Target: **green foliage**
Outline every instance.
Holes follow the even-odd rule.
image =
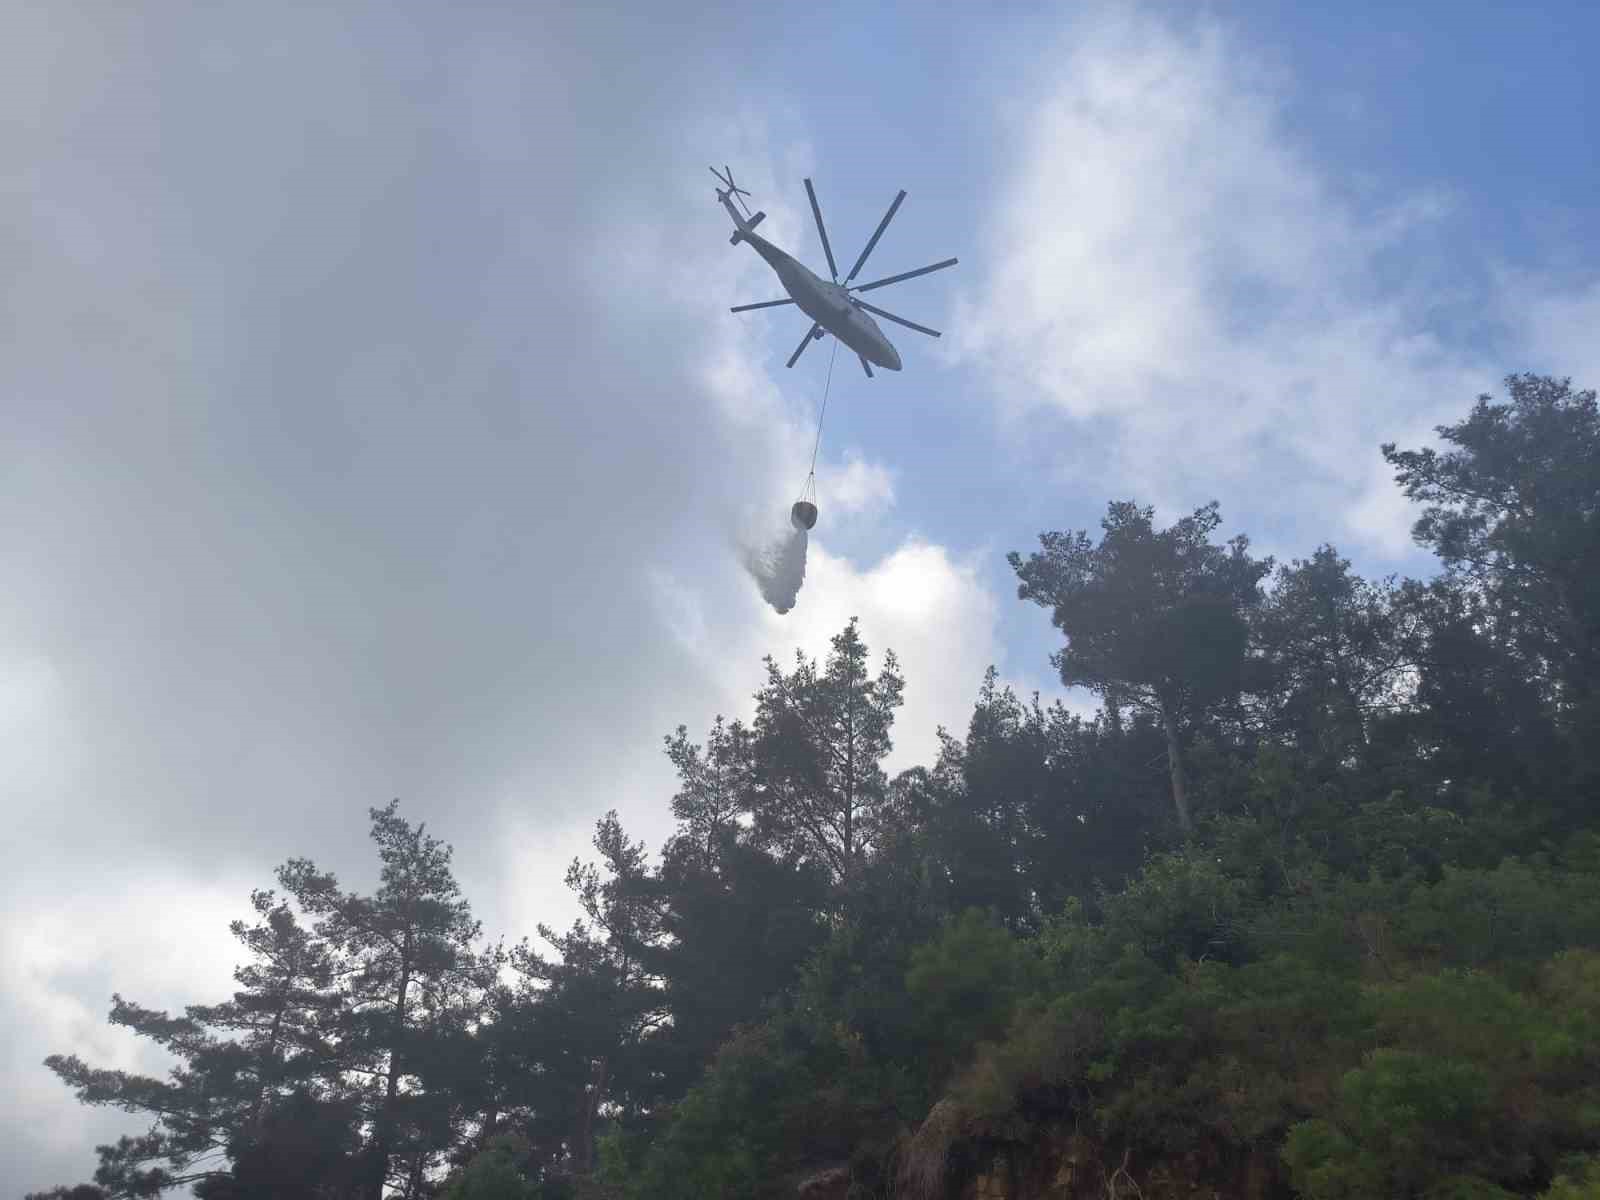
[[[1569,381],[1523,374],[1506,378],[1511,402],[1499,405],[1482,395],[1466,420],[1436,430],[1453,450],[1397,451],[1392,443],[1382,448],[1407,496],[1427,506],[1413,529],[1416,541],[1435,550],[1449,570],[1474,580],[1490,599],[1492,612],[1515,620],[1503,628],[1532,668],[1542,668],[1570,690],[1567,702],[1582,705],[1594,691],[1600,642],[1600,512],[1594,481],[1600,476],[1600,412],[1594,391],[1573,391]]]
[[[1024,1004],[1006,1039],[988,1046],[953,1089],[959,1104],[981,1120],[1001,1124],[1040,1105],[1064,1106],[1083,1127],[1178,1155],[1216,1138],[1246,1144],[1280,1134],[1315,1096],[1315,1067],[1359,1041],[1369,1022],[1354,984],[1293,959],[1279,958],[1235,968],[1219,962],[1191,963],[1181,971],[1167,971],[1133,947],[1126,947],[1068,993]]]
[[[259,889],[250,897],[259,921],[230,926],[252,958],[234,973],[241,989],[220,1005],[191,1005],[178,1017],[114,997],[111,1020],[160,1045],[182,1063],[164,1080],[90,1067],[73,1056],[51,1056],[45,1063],[86,1102],[151,1116],[149,1132],[100,1147],[96,1182],[114,1196],[153,1196],[188,1183],[213,1199],[364,1192],[373,1200],[391,1174],[442,1159],[461,1132],[452,1107],[472,1094],[469,1026],[500,959],[496,950],[481,954],[474,945],[480,931],[450,871],[450,848],[402,819],[393,804],[368,811],[381,865],[381,887],[371,896],[346,893],[307,859],[292,859],[277,871],[288,900]]]
[[[360,1140],[356,1125],[358,1114],[356,1106],[348,1100],[326,1100],[303,1090],[268,1107],[258,1125],[235,1136],[227,1149],[233,1164],[231,1172],[206,1178],[195,1185],[193,1194],[201,1200],[288,1200],[309,1194],[333,1197],[351,1194],[358,1182]]]
[[[1085,531],[1043,533],[1040,550],[1025,561],[1014,552],[1007,559],[1020,580],[1018,596],[1052,610],[1052,621],[1066,635],[1067,645],[1052,658],[1063,682],[1142,707],[1159,717],[1167,731],[1173,801],[1179,826],[1187,833],[1192,824],[1182,763],[1181,730],[1217,704],[1234,698],[1243,687],[1249,631],[1245,616],[1259,604],[1258,584],[1273,563],[1248,556],[1248,539],[1240,535],[1221,548],[1209,540],[1222,519],[1215,501],[1159,532],[1154,526],[1154,509],[1129,502],[1112,502],[1101,522],[1103,535],[1097,546]]]
[[[995,911],[1009,929],[1030,930],[1071,896],[1092,896],[1098,881],[1119,882],[1138,869],[1151,835],[1162,826],[1168,804],[1163,780],[1151,777],[1146,764],[1165,753],[1165,740],[1148,715],[1137,711],[1129,722],[1115,709],[1088,721],[1059,705],[1024,704],[1010,688],[1001,688],[993,667],[986,672],[964,742],[944,733],[938,761],[931,772],[907,775],[918,843],[931,876],[931,890],[945,913],[977,908]]]
[[[1600,892],[1590,875],[1507,858],[1491,870],[1445,867],[1438,885],[1414,892],[1395,925],[1398,944],[1409,954],[1448,965],[1494,968],[1525,975],[1534,965],[1567,946],[1600,946]]]
[[[1600,1158],[1590,1157],[1571,1162],[1567,1169],[1556,1177],[1547,1191],[1540,1193],[1543,1200],[1600,1200]]]
[[[1008,556],[1021,581],[1018,595],[1053,609],[1053,618],[1068,638],[1068,646],[1056,656],[1063,682],[1101,690],[1116,689],[1127,699],[1149,695],[1151,703],[1186,693],[1200,703],[1226,693],[1234,683],[1246,636],[1239,612],[1256,602],[1256,585],[1272,564],[1249,559],[1247,539],[1235,538],[1224,550],[1208,541],[1221,519],[1215,502],[1159,532],[1153,526],[1153,509],[1117,501],[1102,520],[1103,538],[1096,546],[1085,531],[1041,534],[1042,550],[1024,562],[1019,554]]]
[[[786,675],[770,656],[766,661],[768,681],[758,694],[754,731],[757,768],[752,806],[760,843],[822,867],[846,894],[856,885],[862,863],[884,834],[889,787],[882,763],[892,747],[891,734],[895,713],[903,702],[904,683],[893,651],[887,652],[877,677],[870,675],[867,649],[854,619],[832,639],[830,653],[822,667],[798,651],[794,670]]]
[[[1600,1146],[1600,1117],[1594,1080],[1600,1077],[1600,1053],[1592,1007],[1570,1002],[1599,978],[1600,955],[1570,951],[1546,964],[1540,992],[1524,994],[1483,973],[1452,970],[1374,989],[1375,1039],[1381,1044],[1343,1077],[1328,1114],[1296,1125],[1288,1138],[1284,1157],[1297,1188],[1314,1199],[1375,1194],[1470,1194],[1468,1181],[1521,1192],[1568,1148]]]
[[[826,1029],[797,1016],[739,1032],[722,1050],[702,1081],[674,1108],[674,1120],[650,1148],[636,1174],[626,1182],[631,1196],[669,1199],[714,1196],[735,1200],[750,1200],[770,1194],[777,1175],[812,1155],[846,1157],[871,1114],[862,1112],[862,1097],[844,1084],[848,1068],[862,1058],[860,1046],[843,1029]],[[613,1140],[614,1154],[622,1148]]]
[[[270,891],[256,890],[250,898],[257,922],[232,921],[231,931],[253,959],[234,972],[241,989],[221,1005],[189,1005],[181,1017],[149,1009],[114,994],[109,1021],[159,1045],[184,1065],[166,1080],[90,1067],[75,1056],[51,1055],[44,1063],[86,1103],[152,1115],[155,1124],[146,1134],[99,1147],[97,1182],[115,1194],[150,1195],[191,1182],[213,1183],[217,1174],[205,1156],[220,1151],[239,1161],[256,1150],[279,1123],[280,1109],[298,1110],[310,1090],[327,1089],[334,1050],[330,1040],[332,1021],[342,1005],[333,988],[336,960],[328,940],[301,925],[290,905]],[[337,1144],[345,1131],[330,1105],[322,1115],[326,1139]]]
[[[700,843],[683,840],[668,844],[658,878],[662,937],[643,951],[645,963],[659,979],[673,1022],[653,1034],[654,1069],[660,1072],[660,1095],[667,1100],[678,1099],[698,1077],[736,1026],[759,1021],[772,1003],[796,985],[801,969],[827,936],[819,915],[828,907],[828,884],[822,872],[804,864],[778,861],[754,845],[726,835],[714,847],[709,861],[699,854]]]
[[[1194,849],[1156,855],[1127,887],[1103,897],[1097,919],[1076,904],[1045,925],[1035,942],[1052,982],[1044,994],[1022,1003],[1007,1036],[984,1047],[950,1093],[977,1128],[1008,1130],[1041,1106],[1068,1115],[1080,1130],[1170,1157],[1217,1145],[1240,1147],[1281,1140],[1294,1185],[1308,1196],[1481,1195],[1525,1190],[1568,1149],[1600,1140],[1600,1037],[1600,954],[1567,947],[1595,941],[1593,880],[1555,866],[1508,860],[1492,871],[1447,867],[1436,884],[1413,871],[1396,878],[1343,879],[1309,870],[1268,904],[1249,886],[1265,842],[1225,828],[1226,856]],[[1284,879],[1295,877],[1300,851],[1289,851]]]
[[[1106,938],[1118,946],[1135,946],[1154,961],[1168,966],[1182,959],[1238,961],[1246,955],[1244,931],[1250,904],[1246,883],[1227,872],[1217,856],[1201,851],[1157,853],[1121,891],[1103,894],[1100,901]]]
[[[1278,569],[1273,588],[1253,621],[1252,638],[1256,655],[1251,687],[1260,719],[1284,748],[1289,749],[1323,779],[1333,775],[1353,757],[1364,757],[1372,728],[1388,714],[1409,708],[1405,676],[1416,665],[1416,615],[1405,608],[1393,580],[1374,584],[1357,577],[1332,546],[1324,545],[1308,560],[1297,560]]]
[[[1336,1110],[1343,1116],[1351,1144],[1353,1177],[1379,1183],[1378,1194],[1405,1193],[1439,1181],[1454,1166],[1466,1164],[1478,1144],[1490,1133],[1494,1088],[1489,1072],[1477,1063],[1412,1050],[1384,1049],[1373,1051],[1366,1063],[1341,1080]]]
[[[527,1157],[529,1146],[525,1139],[511,1135],[502,1135],[495,1138],[469,1162],[465,1169],[453,1175],[447,1183],[442,1193],[443,1200],[539,1200],[537,1191],[519,1165]]]
[[[924,1046],[923,1060],[936,1087],[980,1040],[991,1039],[1003,1033],[1018,1002],[1035,988],[1041,964],[1030,948],[985,914],[971,909],[947,924],[938,936],[913,951],[905,982],[906,1002],[914,1016],[914,1033]]]

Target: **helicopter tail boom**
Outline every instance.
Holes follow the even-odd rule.
[[[759,211],[748,218],[743,217],[733,203],[731,192],[717,189],[717,197],[734,222],[736,229],[730,239],[730,244],[737,245],[743,234],[755,229],[765,217],[764,211]]]
[[[744,234],[753,230],[765,217],[764,211],[757,211],[748,222],[743,222],[740,227],[730,237],[730,245],[736,245],[744,238]]]

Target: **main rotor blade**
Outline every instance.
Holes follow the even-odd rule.
[[[731,171],[729,177],[725,177],[720,173],[716,171],[715,167],[707,167],[718,180],[731,188],[733,186],[731,180]]]
[[[942,336],[939,331],[912,322],[861,300],[854,300],[853,303],[879,316],[904,326],[936,338]]]
[[[814,323],[807,332],[799,345],[786,363],[786,367],[792,368],[803,351],[813,338],[820,327]]]
[[[859,257],[845,281],[846,286],[851,282],[862,267],[906,196],[906,191],[901,189],[889,209]]]
[[[811,180],[807,177],[804,182],[825,252],[833,281],[837,283],[838,277],[835,263]]]
[[[730,312],[735,313],[791,304],[796,302],[791,298],[750,304],[730,308]]]
[[[858,355],[864,370],[868,378],[873,378],[873,373],[869,364],[865,357]]]
[[[948,267],[957,264],[958,258],[951,258],[935,264],[861,285],[856,285],[849,289],[853,291],[866,291],[902,281]]]

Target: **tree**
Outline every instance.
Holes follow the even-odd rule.
[[[354,1200],[360,1181],[358,1107],[347,1098],[321,1099],[307,1089],[300,1089],[263,1107],[248,1136],[241,1137],[228,1150],[234,1166],[228,1175],[210,1177],[196,1184],[194,1194],[201,1200]]]
[[[767,1006],[788,990],[825,933],[820,918],[828,903],[827,880],[815,864],[777,859],[745,838],[726,833],[711,864],[703,861],[693,840],[679,837],[669,843],[660,871],[663,944],[647,952],[652,971],[663,981],[664,1000],[672,1021],[652,1040],[663,1100],[676,1102],[702,1072],[735,1027],[761,1019]]]
[[[1039,807],[1029,814],[1030,842],[1024,864],[1039,919],[1055,913],[1073,899],[1093,908],[1103,886],[1117,885],[1140,868],[1153,838],[1161,829],[1169,781],[1160,778],[1165,736],[1150,713],[1135,709],[1124,722],[1109,705],[1089,721],[1056,705],[1047,712],[1044,734],[1054,795],[1039,797]]]
[[[365,1200],[380,1200],[390,1179],[414,1196],[431,1164],[452,1142],[454,1131],[439,1124],[442,1108],[417,1089],[412,1060],[423,1058],[426,1042],[439,1036],[462,1010],[473,1008],[493,982],[503,955],[497,949],[480,955],[474,945],[481,931],[450,870],[451,848],[399,817],[396,802],[369,811],[382,865],[380,888],[370,897],[342,891],[335,876],[319,872],[308,859],[294,859],[279,869],[279,881],[305,911],[320,918],[314,928],[340,954],[345,1002],[336,1042],[342,1071],[353,1080],[372,1131],[362,1192]]]
[[[1470,581],[1489,604],[1490,613],[1531,666],[1551,682],[1564,709],[1592,722],[1595,684],[1600,678],[1600,413],[1594,391],[1573,392],[1570,381],[1526,374],[1506,377],[1511,403],[1498,405],[1482,394],[1466,420],[1436,430],[1454,450],[1399,450],[1390,442],[1381,448],[1408,497],[1427,505],[1412,532],[1417,542],[1434,550],[1451,575]]]
[[[1419,655],[1417,611],[1405,603],[1403,590],[1392,581],[1373,584],[1352,573],[1349,564],[1331,545],[1322,545],[1309,560],[1296,560],[1278,569],[1272,590],[1252,616],[1252,638],[1265,670],[1256,687],[1259,718],[1267,736],[1292,747],[1325,775],[1347,765],[1366,748],[1374,721],[1411,707]]]
[[[728,723],[718,714],[703,747],[689,742],[685,725],[666,738],[666,753],[679,774],[679,790],[672,800],[672,811],[679,824],[674,839],[707,863],[713,862],[725,834],[738,830],[741,817],[749,811],[754,800],[755,782],[754,742],[751,732],[738,720]]]
[[[1410,582],[1403,590],[1401,602],[1417,625],[1417,680],[1413,709],[1395,730],[1406,738],[1398,750],[1418,791],[1432,803],[1462,811],[1474,802],[1474,793],[1486,793],[1499,803],[1513,803],[1523,816],[1539,821],[1564,805],[1583,804],[1584,788],[1572,785],[1572,757],[1585,749],[1560,733],[1556,707],[1541,676],[1503,635],[1491,598],[1460,580],[1446,577],[1425,584]]]
[[[1431,733],[1459,762],[1483,767],[1499,793],[1570,795],[1564,820],[1576,819],[1600,777],[1600,412],[1594,391],[1575,391],[1566,379],[1527,374],[1507,376],[1508,403],[1482,395],[1464,421],[1436,428],[1446,449],[1399,450],[1388,442],[1382,452],[1408,496],[1426,505],[1412,532],[1417,542],[1434,550],[1445,567],[1444,578],[1416,592],[1430,618],[1431,668],[1424,683],[1433,703]],[[1484,736],[1501,745],[1498,771],[1485,747]],[[1538,735],[1534,741],[1511,733],[1512,727]],[[1510,758],[1503,752],[1507,740],[1518,743]]]
[[[848,893],[874,843],[889,790],[882,763],[892,748],[891,731],[895,711],[902,703],[904,685],[895,655],[890,650],[876,679],[869,675],[867,650],[854,617],[834,639],[824,668],[797,650],[795,670],[786,675],[769,656],[766,660],[768,683],[757,693],[755,817],[759,840],[781,852],[820,865],[843,892]]]
[[[638,1017],[650,1016],[649,1036],[634,1038],[617,1029],[618,1068],[638,1081],[624,1107],[629,1123],[645,1123],[661,1105],[680,1099],[736,1025],[761,1018],[764,1006],[791,985],[801,964],[820,939],[818,916],[826,907],[827,884],[815,864],[771,855],[751,838],[747,820],[754,798],[755,740],[742,723],[716,718],[703,746],[690,743],[685,726],[666,738],[666,753],[677,770],[679,786],[671,805],[678,822],[655,871],[646,869],[642,846],[627,846],[611,816],[597,829],[596,844],[604,858],[600,867],[574,865],[568,873],[593,928],[603,934],[618,987],[639,991]],[[599,962],[585,941],[578,953]]]
[[[337,1071],[326,1034],[341,1005],[333,986],[335,967],[326,940],[301,926],[290,908],[271,891],[256,890],[250,900],[260,920],[251,925],[235,920],[229,928],[256,960],[234,970],[241,987],[230,1002],[211,1006],[189,1006],[179,1018],[113,996],[110,1021],[158,1044],[181,1062],[166,1080],[88,1066],[75,1056],[51,1055],[44,1063],[87,1104],[111,1106],[156,1118],[148,1133],[101,1147],[96,1182],[116,1195],[153,1196],[167,1189],[226,1175],[218,1156],[236,1156],[262,1136],[262,1123],[276,1101],[299,1089],[338,1091]]]
[[[1052,610],[1054,624],[1067,636],[1067,645],[1052,658],[1066,686],[1084,686],[1104,697],[1142,707],[1159,718],[1165,734],[1173,803],[1179,825],[1186,834],[1193,829],[1184,764],[1183,744],[1185,727],[1214,704],[1237,695],[1241,687],[1247,641],[1245,614],[1259,603],[1258,583],[1273,563],[1248,556],[1248,539],[1240,535],[1219,548],[1208,540],[1221,521],[1215,501],[1159,532],[1153,526],[1153,509],[1114,501],[1102,521],[1103,538],[1096,546],[1085,531],[1041,534],[1042,549],[1025,562],[1014,552],[1007,558],[1020,579],[1019,596]]]
[[[598,1122],[602,1107],[609,1102],[631,1109],[647,1105],[652,1088],[640,1052],[642,1041],[666,1019],[659,979],[652,971],[648,950],[661,940],[658,888],[647,867],[644,844],[629,841],[614,810],[597,822],[593,843],[605,866],[572,860],[565,879],[586,914],[564,935],[541,923],[539,935],[556,948],[561,961],[551,963],[524,945],[514,954],[513,963],[529,982],[542,980],[546,988],[525,993],[543,1030],[540,1041],[548,1048],[544,1067],[567,1095],[575,1121],[557,1124],[565,1130],[566,1167],[583,1175],[593,1171]]]
[[[443,1200],[533,1200],[535,1190],[520,1166],[527,1156],[530,1148],[525,1139],[503,1134],[494,1138],[464,1169],[449,1180],[443,1192]]]
[[[946,872],[945,908],[953,913],[972,907],[997,912],[1011,929],[1031,929],[1072,896],[1092,905],[1098,882],[1114,883],[1139,866],[1166,785],[1154,786],[1148,763],[1159,760],[1164,742],[1145,713],[1128,722],[1113,718],[1114,705],[1087,721],[1057,703],[1045,709],[1036,697],[1026,706],[1010,688],[1000,688],[992,666],[986,673],[964,743],[945,734],[930,793],[936,798],[924,817]]]
[[[964,742],[940,729],[941,750],[933,771],[914,781],[922,793],[921,821],[941,870],[942,902],[951,911],[978,909],[996,912],[1011,929],[1025,927],[1033,913],[1030,881],[1025,868],[1032,831],[1030,819],[1057,799],[1049,768],[1044,715],[1036,698],[1031,709],[1025,708],[1009,688],[1001,690],[993,666],[986,673]]]

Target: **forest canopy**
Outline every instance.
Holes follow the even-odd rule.
[[[100,1148],[92,1181],[37,1197],[140,1197],[511,1200],[820,1196],[1048,1196],[1573,1197],[1600,1195],[1600,424],[1594,392],[1525,374],[1439,432],[1442,449],[1381,449],[1418,513],[1413,536],[1440,564],[1432,579],[1362,579],[1332,544],[1284,564],[1253,555],[1245,536],[1218,544],[1216,503],[1160,527],[1152,508],[1115,500],[1098,528],[1044,532],[1036,550],[1011,554],[1020,599],[1045,607],[1063,639],[1052,665],[1101,701],[1091,718],[982,680],[965,733],[942,732],[936,761],[892,775],[885,768],[905,684],[892,651],[876,657],[853,619],[821,660],[765,661],[749,719],[713,719],[666,735],[676,832],[653,855],[610,811],[596,820],[593,858],[566,871],[582,917],[512,945],[487,943],[453,874],[451,848],[391,804],[368,813],[381,879],[371,894],[349,891],[308,857],[286,861],[231,928],[240,948],[235,993],[167,1013],[115,995],[109,1020],[160,1046],[177,1064],[159,1079],[52,1055],[44,1062],[83,1103],[123,1109],[140,1131]]]

